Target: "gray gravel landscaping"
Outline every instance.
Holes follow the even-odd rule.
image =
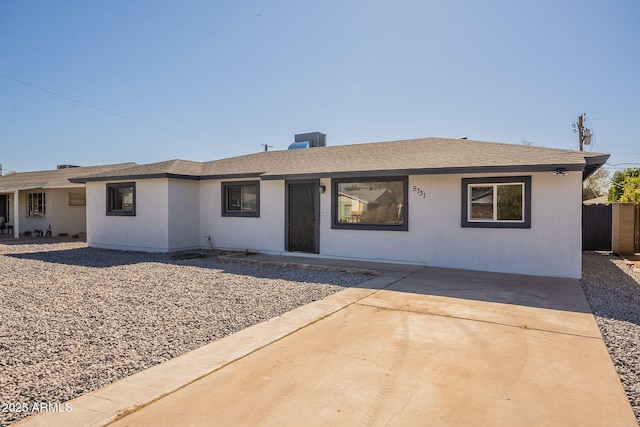
[[[87,248],[85,243],[72,242],[54,244],[0,245],[0,426],[6,426],[33,413],[33,404],[61,403],[263,321],[366,280],[368,276],[345,273],[217,262],[216,257],[178,259],[169,255],[111,251]],[[583,257],[583,274],[582,285],[626,393],[640,424],[640,271],[629,266],[621,259],[606,253],[584,252]],[[17,404],[26,404],[26,412],[17,412]]]
[[[0,425],[4,426],[33,413],[33,405],[42,402],[61,403],[248,327],[367,280],[367,276],[336,272],[235,264],[218,262],[215,257],[180,259],[167,255],[110,251],[88,248],[85,243],[72,242],[59,244],[0,246],[0,406]],[[26,404],[26,412],[17,412],[17,404]]]
[[[582,285],[606,345],[638,421],[640,425],[640,271],[631,267],[618,257],[606,253],[584,252],[583,257],[583,276]]]

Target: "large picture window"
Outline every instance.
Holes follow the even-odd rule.
[[[106,214],[112,216],[135,216],[136,192],[135,183],[130,182],[128,183],[121,183],[107,184],[107,210]]]
[[[507,228],[531,228],[530,214],[531,210],[531,177],[498,177],[496,178],[467,178],[462,180],[462,227]]]
[[[260,217],[260,200],[259,181],[243,181],[239,182],[222,182],[222,216],[233,216],[256,217]]]
[[[407,177],[382,177],[378,178],[346,179],[333,179],[332,206],[333,215],[332,228],[376,230],[391,230],[408,231],[407,204],[408,199],[407,194],[408,181]]]
[[[46,216],[46,197],[45,193],[29,193],[27,199],[27,217],[32,218],[42,218]]]

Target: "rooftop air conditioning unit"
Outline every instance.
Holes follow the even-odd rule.
[[[312,133],[296,134],[294,138],[295,142],[289,145],[288,149],[295,149],[306,148],[319,147],[326,146],[326,134],[318,132],[310,132]]]

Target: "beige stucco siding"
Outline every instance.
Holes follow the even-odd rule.
[[[81,187],[74,188],[36,189],[32,190],[20,191],[18,204],[19,214],[19,230],[21,234],[27,231],[46,230],[51,224],[52,235],[56,236],[62,233],[70,234],[74,234],[86,231],[86,215],[85,206],[69,206],[69,192],[84,193],[85,189]],[[45,193],[45,217],[27,217],[28,194]],[[13,212],[13,207],[15,202],[13,193],[9,200],[11,214]],[[10,217],[10,223],[15,224],[14,218]]]

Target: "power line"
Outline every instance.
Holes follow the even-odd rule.
[[[149,123],[98,107],[69,97],[52,91],[32,84],[10,76],[0,73],[0,77],[7,79],[43,92],[66,100],[88,108],[96,110],[116,117],[125,120],[141,125],[186,139],[192,140],[201,143],[220,148],[245,154],[248,152],[223,146],[222,145],[214,144],[204,140],[187,135],[164,128],[159,127]]]
[[[475,129],[475,133],[482,133],[495,131],[508,132],[518,132],[535,129],[563,126],[562,122],[565,122],[570,116],[562,117],[535,120],[526,122],[507,124],[481,129]]]
[[[618,110],[604,111],[594,112],[590,112],[590,115],[597,114],[611,114],[630,113],[634,113],[639,112],[640,114],[640,109],[632,109],[630,110]]]

